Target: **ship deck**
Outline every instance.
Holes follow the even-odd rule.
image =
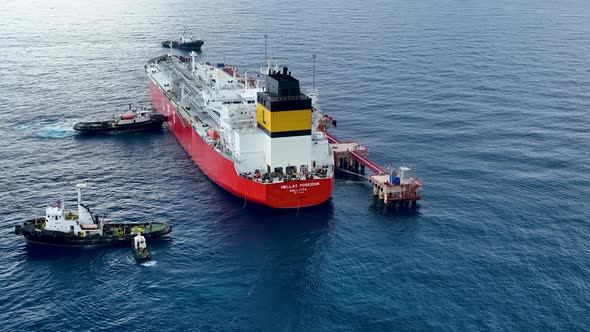
[[[169,61],[158,61],[151,64],[148,70],[148,74],[156,84],[164,90],[163,92],[171,102],[175,105],[176,111],[184,120],[188,121],[191,126],[202,136],[206,136],[206,130],[210,127],[215,127],[219,122],[218,115],[214,114],[206,114],[209,116],[204,116],[206,113],[197,111],[204,109],[204,102],[198,98],[202,93],[194,86],[197,82],[189,76],[189,72],[178,69],[177,66]],[[173,88],[173,79],[169,75],[170,72],[175,73],[174,77],[179,83],[183,83],[182,85],[186,92],[181,96],[177,96]],[[179,100],[185,97],[185,105],[180,105]]]

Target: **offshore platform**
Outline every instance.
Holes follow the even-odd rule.
[[[325,113],[320,121],[320,129],[326,136],[334,153],[334,164],[336,169],[361,176],[364,176],[366,168],[374,173],[367,177],[373,189],[373,195],[382,200],[385,205],[402,208],[416,208],[417,202],[422,198],[418,191],[422,186],[422,183],[420,179],[408,173],[412,170],[408,167],[403,165],[398,168],[399,172],[392,168],[390,163],[386,170],[368,158],[368,148],[358,142],[350,141],[342,141],[329,132],[329,128],[336,127],[337,120]]]
[[[417,177],[411,176],[409,167],[402,165],[398,168],[399,172],[394,169],[390,163],[386,170],[373,161],[368,156],[368,148],[358,142],[350,141],[342,141],[332,134],[329,130],[337,126],[337,120],[327,114],[319,112],[319,92],[315,87],[316,55],[312,55],[313,63],[312,88],[308,90],[308,94],[311,98],[313,102],[313,108],[321,117],[319,120],[318,130],[325,134],[334,153],[334,165],[335,169],[348,173],[367,178],[372,187],[373,195],[383,202],[386,206],[402,208],[417,208],[417,203],[422,197],[418,192],[422,187],[422,181]],[[369,176],[365,176],[366,167],[374,173]],[[265,43],[265,58],[266,56],[266,41]]]

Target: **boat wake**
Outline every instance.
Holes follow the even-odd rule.
[[[141,266],[150,267],[156,265],[157,261],[153,260],[149,260],[151,261],[144,262],[140,264]]]
[[[72,127],[72,124],[63,122],[59,122],[55,123],[48,123],[26,124],[20,125],[15,128],[18,132],[24,133],[33,137],[43,139],[58,139],[65,138],[73,136],[75,132]]]
[[[36,137],[46,139],[56,139],[69,137],[74,135],[76,133],[73,129],[71,124],[61,123],[49,125],[40,128],[35,134]]]

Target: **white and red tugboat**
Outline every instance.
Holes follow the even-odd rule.
[[[317,205],[329,199],[332,194],[334,185],[334,154],[324,133],[317,129],[321,115],[313,106],[311,97],[301,93],[299,81],[293,77],[286,67],[281,69],[275,61],[269,60],[263,70],[265,81],[238,72],[235,66],[197,61],[195,52],[191,52],[191,58],[174,55],[163,55],[148,61],[145,67],[149,82],[152,104],[159,113],[167,117],[168,124],[182,146],[206,175],[224,189],[246,200],[274,208],[299,208]]]
[[[128,109],[116,115],[114,114],[111,120],[88,122],[80,122],[75,124],[73,128],[75,131],[85,134],[100,134],[122,132],[157,130],[162,128],[162,124],[166,119],[165,117],[153,111],[150,107],[144,106],[141,108],[133,108],[131,104],[130,104]]]

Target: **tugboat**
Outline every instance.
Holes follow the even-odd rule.
[[[134,108],[129,103],[129,109],[116,116],[114,114],[112,120],[91,122],[79,122],[74,125],[73,129],[81,133],[88,134],[100,134],[116,132],[136,131],[145,130],[153,130],[162,128],[162,124],[166,121],[166,117],[157,113],[150,107],[144,106],[140,109]]]
[[[47,206],[45,217],[36,218],[27,220],[21,225],[15,226],[15,234],[24,236],[29,243],[71,247],[111,245],[115,244],[128,243],[138,234],[144,234],[141,236],[150,239],[157,238],[172,232],[172,227],[166,223],[158,222],[114,223],[105,223],[103,219],[92,213],[89,207],[81,203],[81,189],[86,187],[85,183],[76,184],[78,196],[78,209],[77,213],[70,212],[66,213],[62,199],[54,206]]]
[[[146,261],[151,259],[151,256],[147,248],[146,241],[144,237],[140,232],[137,236],[135,236],[132,242],[132,247],[135,257],[138,262]]]
[[[179,40],[167,40],[161,42],[162,47],[167,47],[179,49],[199,52],[201,51],[201,47],[204,43],[204,41],[196,39],[191,34],[189,37],[188,29],[187,25],[184,28],[184,32],[182,36]]]

